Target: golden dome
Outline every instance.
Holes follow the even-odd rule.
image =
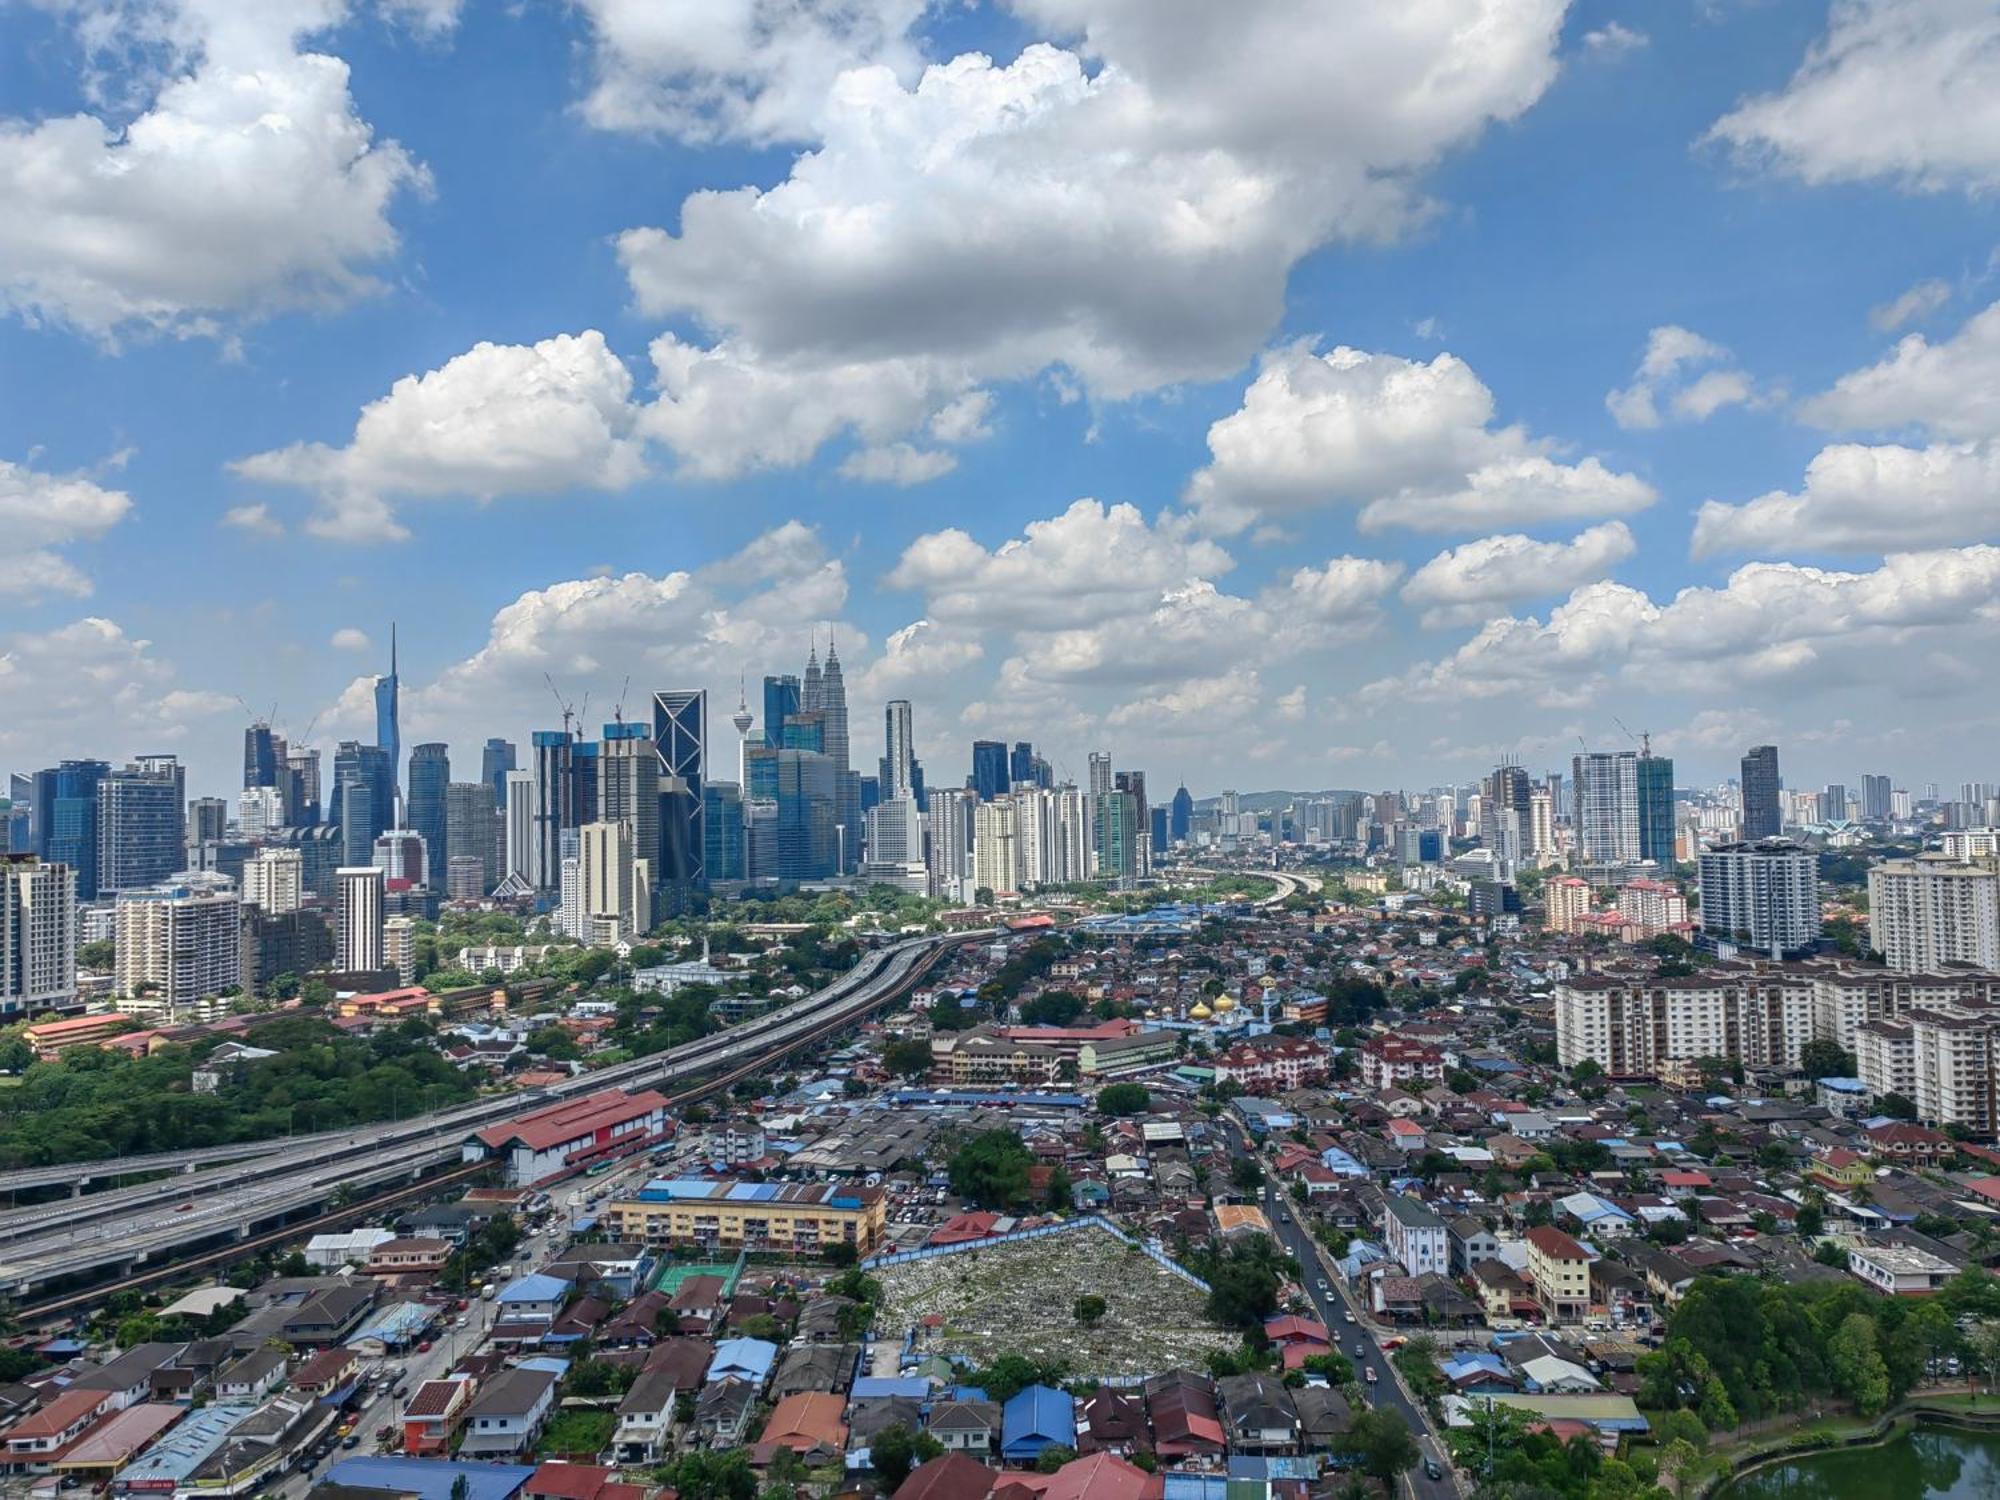
[[[1205,1003],[1197,1002],[1189,1013],[1191,1020],[1204,1021],[1210,1019],[1213,1013]]]
[[[1157,1009],[1149,1007],[1144,1010],[1144,1018],[1150,1019],[1157,1018]]]
[[[1223,994],[1217,1000],[1214,1007],[1217,1012],[1227,1013],[1236,1009],[1238,1004],[1235,998],[1227,994]]]

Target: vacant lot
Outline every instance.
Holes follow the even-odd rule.
[[[963,1355],[978,1366],[1007,1353],[1065,1360],[1076,1376],[1148,1375],[1181,1364],[1200,1365],[1211,1350],[1233,1347],[1239,1341],[1204,1318],[1204,1293],[1107,1233],[1086,1228],[1033,1241],[1011,1243],[890,1267],[876,1272],[886,1292],[878,1329],[895,1337],[916,1326],[919,1352]],[[1105,1299],[1107,1311],[1094,1327],[1080,1323],[1073,1314],[1077,1298],[1093,1293]],[[934,1329],[923,1326],[931,1316],[942,1321]]]

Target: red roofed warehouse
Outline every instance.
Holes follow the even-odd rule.
[[[598,1162],[640,1150],[664,1138],[668,1100],[653,1089],[630,1094],[618,1089],[610,1089],[568,1101],[476,1131],[464,1144],[463,1159],[470,1162],[503,1157],[507,1182],[511,1186],[536,1186],[559,1180]]]

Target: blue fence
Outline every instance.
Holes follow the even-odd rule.
[[[1006,1244],[1033,1241],[1094,1228],[1143,1253],[1164,1269],[1204,1293],[1211,1291],[1206,1282],[1170,1258],[1156,1245],[1135,1238],[1100,1216],[1090,1215],[1034,1228],[946,1246],[930,1246],[872,1257],[862,1262],[863,1268],[871,1270],[987,1249]]]

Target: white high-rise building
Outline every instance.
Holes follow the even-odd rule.
[[[914,754],[911,704],[907,700],[897,699],[888,701],[885,710],[885,764],[886,777],[880,789],[883,802],[914,794],[913,776]]]
[[[273,785],[243,788],[238,800],[238,827],[240,838],[253,841],[270,836],[287,823],[285,803],[281,790]]]
[[[205,872],[156,886],[122,891],[117,900],[115,989],[138,1014],[170,1018],[179,1010],[242,984],[242,948],[240,902],[233,880]]]
[[[399,984],[406,986],[414,984],[416,953],[415,943],[416,925],[415,919],[405,916],[395,916],[384,922],[383,933],[384,965],[396,971]]]
[[[974,813],[973,848],[973,882],[975,889],[987,889],[996,895],[1019,892],[1024,885],[1019,832],[1019,812],[1014,800],[1004,798],[977,804]]]
[[[527,770],[512,770],[505,773],[506,803],[504,817],[505,868],[501,879],[513,877],[516,883],[533,889],[537,867],[535,806],[536,784],[534,774]]]
[[[903,793],[877,804],[865,814],[867,858],[861,873],[870,883],[884,883],[910,893],[921,894],[928,890],[928,873],[923,856],[923,820],[913,796]]]
[[[1548,792],[1537,790],[1530,794],[1530,819],[1527,841],[1529,855],[1538,860],[1553,853],[1556,849],[1554,806],[1553,799]]]
[[[1786,840],[1770,839],[1749,843],[1724,844],[1703,852],[1698,861],[1700,900],[1699,921],[1704,944],[1726,954],[1762,955],[1777,959],[1812,951],[1822,933],[1816,857],[1812,852]]]
[[[365,972],[385,967],[383,937],[384,915],[384,871],[376,865],[340,867],[336,872],[335,968],[345,972]]]
[[[418,833],[405,829],[390,829],[376,837],[373,848],[373,864],[383,872],[386,883],[404,882],[413,886],[428,885],[428,852],[425,839]]]
[[[1882,862],[1869,869],[1870,942],[1892,969],[1913,973],[1934,972],[1946,964],[1963,963],[1986,969],[2000,969],[2000,873],[1990,866],[1933,857]]]
[[[938,788],[928,792],[929,866],[933,894],[940,899],[966,904],[971,898],[974,793],[961,788]]]
[[[634,841],[630,823],[623,820],[584,824],[579,833],[577,906],[581,930],[572,934],[595,946],[612,946],[637,934],[639,917],[635,876]]]
[[[77,946],[77,907],[74,871],[64,863],[45,863],[31,855],[0,855],[0,1022],[68,1004],[75,998],[75,954]]]
[[[1629,864],[1640,860],[1640,816],[1637,754],[1629,752],[1585,752],[1572,758],[1574,809],[1578,852],[1585,862],[1595,864]]]
[[[256,906],[273,916],[297,910],[303,901],[303,863],[300,851],[292,847],[273,846],[261,849],[244,863],[241,898],[245,904]]]

